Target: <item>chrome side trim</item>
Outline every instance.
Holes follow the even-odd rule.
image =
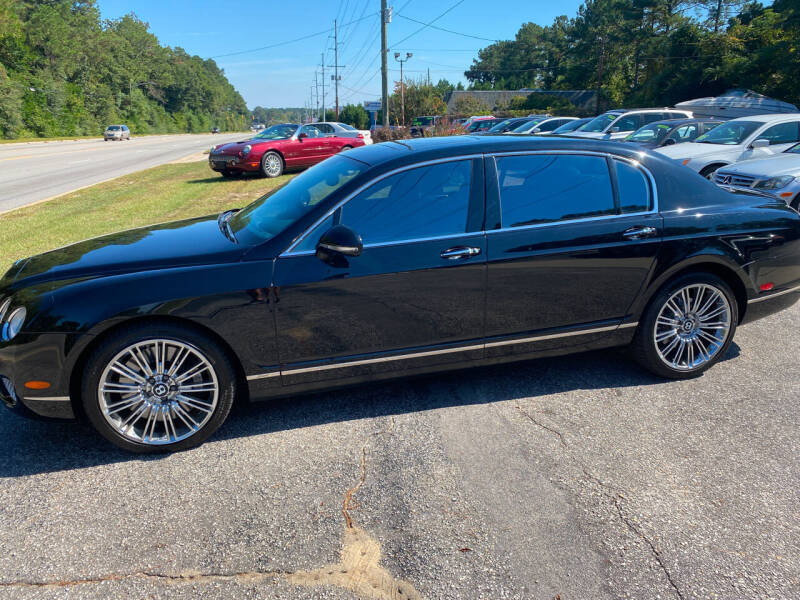
[[[752,304],[760,302],[781,296],[789,293],[796,292],[800,292],[800,285],[799,285],[792,288],[771,294],[765,296],[752,299],[748,300],[748,304]]]
[[[335,205],[319,218],[308,228],[284,251],[278,257],[309,255],[315,253],[311,251],[293,252],[293,249],[298,245],[320,224],[337,210],[356,196],[369,187],[381,181],[386,178],[401,172],[430,165],[465,160],[471,160],[477,158],[482,158],[484,154],[469,154],[426,161],[405,166],[387,172],[367,182],[355,190]],[[366,244],[365,247],[371,247]]]
[[[38,401],[64,402],[70,402],[70,396],[56,397],[35,397],[25,396],[23,400]]]
[[[439,350],[426,351],[360,360],[283,370],[282,372],[276,372],[247,376],[248,381],[263,379],[278,376],[282,374],[287,375],[297,374],[372,364],[383,363],[399,360],[404,360],[429,356],[484,349],[494,347],[584,335],[631,328],[638,326],[638,322],[621,324],[552,334],[548,334],[523,338],[448,348]]]
[[[273,372],[261,374],[246,376],[247,381],[259,380],[274,377],[280,376],[280,371]]]

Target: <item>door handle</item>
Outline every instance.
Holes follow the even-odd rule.
[[[623,237],[633,240],[651,237],[656,234],[657,230],[651,226],[637,226],[628,229],[622,233]]]
[[[479,255],[481,253],[481,249],[477,247],[458,246],[447,249],[441,252],[440,256],[445,259],[452,260],[466,258]]]

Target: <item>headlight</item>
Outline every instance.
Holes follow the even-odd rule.
[[[755,188],[758,189],[771,190],[784,188],[796,179],[792,176],[779,176],[760,181],[756,183]]]
[[[8,298],[0,304],[0,329],[4,321],[5,314],[7,312],[11,302],[11,298]]]
[[[13,311],[8,318],[2,325],[2,333],[0,336],[3,341],[10,341],[19,333],[24,323],[26,316],[26,310],[23,306]]]
[[[242,150],[242,154],[243,156],[247,156],[251,151],[252,149],[251,145],[246,145]]]

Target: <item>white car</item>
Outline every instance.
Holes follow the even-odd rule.
[[[741,161],[735,164],[719,168],[714,174],[713,181],[718,185],[725,188],[756,190],[782,200],[796,210],[800,211],[800,144],[796,144],[780,154],[766,158]]]
[[[359,138],[363,139],[365,144],[373,144],[370,130],[359,130],[346,123],[336,122],[316,122],[312,124],[317,127],[324,135],[335,135],[339,137],[346,137]]]
[[[542,135],[550,133],[569,122],[578,119],[575,117],[543,117],[539,118],[533,118],[510,131],[504,133],[508,135]]]
[[[652,122],[667,120],[692,118],[693,114],[687,111],[665,108],[660,109],[617,109],[608,111],[600,115],[570,134],[572,136],[599,139],[621,139]]]
[[[800,113],[788,114],[759,115],[739,118],[721,124],[692,142],[658,148],[655,151],[675,160],[710,179],[715,171],[721,167],[741,161],[768,157],[782,152],[800,141]]]

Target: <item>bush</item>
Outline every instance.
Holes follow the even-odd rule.
[[[373,141],[377,143],[381,142],[398,140],[403,139],[410,139],[411,137],[408,128],[394,127],[396,128],[386,127],[381,127],[374,130],[373,129],[372,136]]]

